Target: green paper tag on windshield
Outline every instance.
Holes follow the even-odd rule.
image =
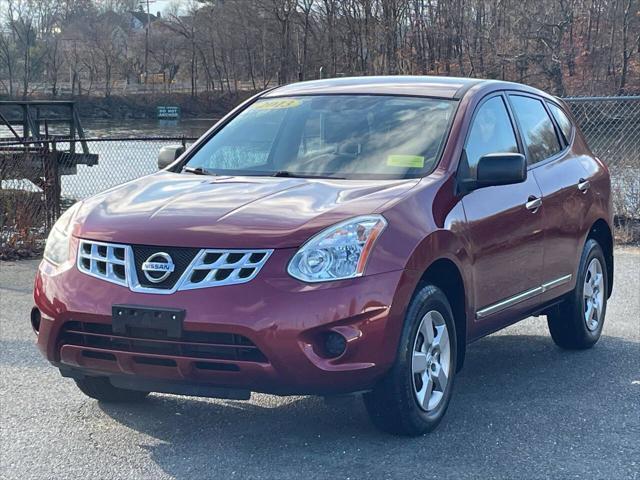
[[[267,110],[277,109],[292,108],[298,107],[302,102],[297,99],[290,99],[284,98],[282,99],[276,99],[260,101],[256,102],[252,107],[256,109]]]
[[[424,168],[424,156],[408,155],[389,155],[387,158],[387,166],[410,168]]]

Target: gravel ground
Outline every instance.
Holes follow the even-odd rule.
[[[250,402],[215,400],[154,394],[146,403],[134,406],[107,406],[82,396],[70,379],[63,379],[37,352],[27,318],[32,304],[31,287],[37,261],[0,262],[0,477],[8,479],[43,478],[146,479],[253,478],[302,479],[320,478],[369,479],[398,478],[612,478],[640,478],[640,249],[621,249],[616,251],[616,280],[602,339],[591,351],[561,352],[551,341],[543,318],[526,320],[471,345],[447,415],[435,433],[419,438],[397,438],[377,432],[368,420],[359,398],[328,402],[314,397],[279,397],[254,394]]]

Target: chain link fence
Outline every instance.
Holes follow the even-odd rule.
[[[620,96],[618,97],[577,97],[564,99],[569,106],[592,151],[608,164],[611,172],[613,197],[618,240],[624,242],[638,242],[640,238],[640,96]]]
[[[63,199],[77,201],[91,196],[113,187],[158,171],[158,155],[162,147],[170,145],[188,144],[196,140],[196,138],[181,137],[165,137],[159,138],[96,139],[87,141],[90,151],[98,155],[99,161],[95,166],[78,165],[76,175],[61,177],[61,194]]]
[[[86,143],[91,154],[97,154],[97,162],[78,163],[73,155],[69,154],[71,145],[61,142],[33,141],[27,145],[17,142],[0,144],[0,259],[34,255],[40,251],[49,229],[57,216],[74,202],[134,179],[157,171],[157,159],[160,149],[167,145],[191,143],[196,138],[178,137],[155,138],[87,139]],[[594,153],[606,162],[611,168],[617,221],[620,227],[631,229],[622,240],[636,240],[640,226],[640,96],[634,97],[585,97],[565,99]]]
[[[16,141],[0,143],[0,260],[19,257],[28,257],[40,252],[49,230],[60,213],[77,201],[91,196],[113,187],[158,171],[157,160],[161,148],[168,145],[192,143],[196,138],[184,137],[160,137],[154,138],[84,139],[92,156],[97,156],[97,162],[87,161],[80,155],[70,153],[71,147],[68,142],[30,141],[27,145]]]
[[[570,107],[579,126],[593,152],[602,159],[612,168],[640,168],[640,96],[621,96],[619,97],[573,97],[563,99]]]

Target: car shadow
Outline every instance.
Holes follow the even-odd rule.
[[[607,457],[590,454],[600,448],[633,448],[625,433],[617,437],[622,445],[614,445],[601,434],[603,429],[620,422],[620,415],[637,415],[639,387],[633,383],[640,379],[638,368],[640,344],[606,336],[591,350],[571,352],[558,349],[548,336],[521,336],[498,334],[483,339],[469,346],[465,367],[457,378],[453,399],[446,417],[438,429],[425,437],[413,438],[395,437],[378,432],[369,421],[361,401],[355,398],[332,402],[313,397],[279,397],[255,394],[250,402],[199,399],[167,395],[153,395],[147,402],[137,405],[100,405],[101,410],[117,421],[156,440],[145,446],[156,464],[174,478],[221,477],[285,477],[297,471],[301,477],[311,477],[337,469],[342,477],[351,469],[362,473],[384,471],[384,465],[392,466],[394,475],[416,476],[416,460],[423,457],[433,472],[475,471],[479,476],[490,475],[497,463],[531,466],[533,476],[553,475],[560,464],[570,462],[572,474],[598,471],[593,462],[607,464]],[[589,437],[590,447],[569,452],[556,445],[571,445],[574,440]]]

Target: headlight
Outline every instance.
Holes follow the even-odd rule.
[[[69,244],[73,223],[72,221],[80,205],[80,201],[66,210],[55,223],[47,239],[43,255],[45,259],[54,264],[59,265],[67,261],[69,257]]]
[[[319,233],[304,244],[293,257],[288,266],[288,273],[295,278],[307,282],[319,282],[357,277],[362,275],[373,246],[377,238],[387,225],[386,220],[380,214],[353,218],[335,225]]]

